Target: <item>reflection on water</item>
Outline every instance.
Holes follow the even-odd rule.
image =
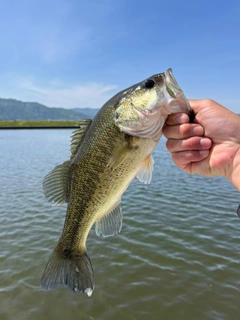
[[[96,288],[91,298],[82,294],[76,295],[64,287],[48,292],[40,288],[39,283],[44,267],[62,231],[66,207],[52,207],[44,198],[41,187],[43,177],[55,166],[68,158],[71,130],[38,130],[8,131],[0,130],[0,177],[1,181],[0,202],[0,301],[1,305],[0,312],[1,319],[58,319],[104,320],[133,319],[182,319],[186,320],[199,319],[240,319],[239,295],[240,291],[240,220],[236,214],[240,198],[238,192],[225,180],[219,177],[212,179],[189,175],[181,171],[172,164],[171,159],[165,148],[164,138],[154,153],[155,169],[152,183],[147,187],[135,179],[123,197],[123,210],[124,218],[122,232],[117,236],[103,239],[97,237],[92,230],[88,240],[88,250],[94,268]]]

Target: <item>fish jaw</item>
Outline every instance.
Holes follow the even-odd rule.
[[[171,69],[168,69],[166,72],[152,76],[138,85],[133,91],[132,94],[132,98],[126,97],[123,98],[115,112],[115,123],[119,128],[122,131],[130,135],[142,138],[149,138],[159,140],[162,134],[162,129],[166,120],[168,115],[179,112],[191,113],[191,108],[189,103],[174,77]],[[149,85],[150,81],[155,85],[151,88],[145,88]],[[141,104],[136,104],[139,100],[141,100]],[[128,101],[128,106],[126,105],[126,101]],[[134,90],[136,94],[134,96]]]
[[[167,90],[164,93],[167,99],[168,103],[168,107],[170,111],[170,113],[184,112],[189,113],[192,111],[191,107],[182,90],[178,84],[174,76],[171,68],[169,68],[166,72],[162,73],[164,74],[165,82],[165,88],[163,89]]]

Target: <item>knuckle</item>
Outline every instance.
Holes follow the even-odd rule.
[[[203,100],[203,104],[208,106],[209,105],[213,105],[211,104],[215,103],[215,101],[209,98],[207,98]]]
[[[189,138],[184,140],[183,143],[183,148],[185,149],[192,150],[196,150],[200,149],[200,137],[191,137]]]
[[[179,126],[179,133],[181,138],[183,138],[188,137],[191,131],[191,125],[189,124],[183,124]]]
[[[170,114],[167,118],[166,122],[165,123],[165,124],[170,125],[176,124],[175,123],[175,114]]]

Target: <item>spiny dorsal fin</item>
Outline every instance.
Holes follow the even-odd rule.
[[[62,164],[57,166],[44,178],[43,183],[43,190],[46,197],[49,201],[53,203],[53,205],[60,206],[67,202],[68,202],[70,190],[70,184],[69,165],[70,161],[66,161]],[[78,149],[81,144],[88,129],[91,124],[92,120],[84,120],[79,122],[80,128],[74,131],[71,140],[71,153],[70,160],[74,157]]]
[[[45,177],[43,181],[43,191],[46,198],[56,206],[60,206],[67,202],[68,202],[69,196],[69,189],[70,181],[68,181],[69,163],[69,161],[67,161],[62,164],[57,166],[47,175]]]
[[[71,153],[71,157],[69,158],[73,158],[77,152],[78,149],[84,139],[86,133],[90,126],[92,122],[93,121],[90,119],[79,121],[78,124],[80,127],[74,131],[71,137],[71,145],[70,149]]]
[[[137,175],[137,177],[141,183],[148,184],[151,182],[153,170],[154,169],[153,164],[154,166],[154,161],[152,155],[149,155],[144,161],[142,166]]]
[[[121,231],[122,223],[122,213],[120,201],[119,201],[111,211],[107,214],[103,216],[101,220],[97,221],[96,222],[95,229],[96,233],[99,237],[101,235],[104,237],[112,236],[120,232]]]

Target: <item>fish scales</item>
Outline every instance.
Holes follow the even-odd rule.
[[[68,209],[67,217],[66,221],[72,221],[72,223],[68,222],[65,226],[61,241],[62,239],[65,242],[67,236],[70,241],[69,246],[78,249],[80,243],[85,243],[86,237],[92,225],[98,216],[102,214],[113,205],[117,196],[122,194],[125,188],[122,182],[125,178],[124,173],[131,172],[130,182],[135,175],[136,165],[132,162],[136,155],[132,155],[125,164],[114,170],[108,166],[109,159],[114,153],[116,144],[116,140],[122,140],[123,147],[125,147],[128,135],[120,131],[113,123],[114,107],[111,113],[107,112],[108,120],[104,113],[93,125],[86,137],[83,144],[79,150],[79,157],[77,157],[72,184],[72,189],[70,203],[72,199],[72,204]],[[138,147],[134,150],[139,158],[144,160],[146,156],[145,151],[145,146],[150,145],[150,151],[157,142],[153,143],[144,139],[139,139],[132,137],[133,143],[135,139]],[[104,129],[99,134],[98,130],[103,122],[108,124],[108,126],[103,126]],[[68,234],[75,235],[69,238]],[[111,139],[108,138],[111,131]],[[128,147],[131,149],[131,142]]]
[[[137,176],[139,180],[145,183],[150,183],[153,169],[152,153],[162,135],[162,127],[168,115],[174,112],[191,112],[188,102],[169,69],[164,73],[153,76],[117,94],[103,106],[92,122],[83,122],[81,127],[72,138],[71,155],[70,160],[57,167],[45,177],[43,185],[45,195],[58,205],[68,202],[67,212],[62,234],[56,247],[45,269],[40,283],[44,288],[53,290],[62,285],[67,286],[76,293],[81,292],[91,295],[94,288],[94,279],[92,266],[86,250],[86,240],[92,225],[96,223],[96,235],[109,236],[120,232],[122,224],[121,197],[132,180]],[[56,181],[56,196],[53,187]]]

